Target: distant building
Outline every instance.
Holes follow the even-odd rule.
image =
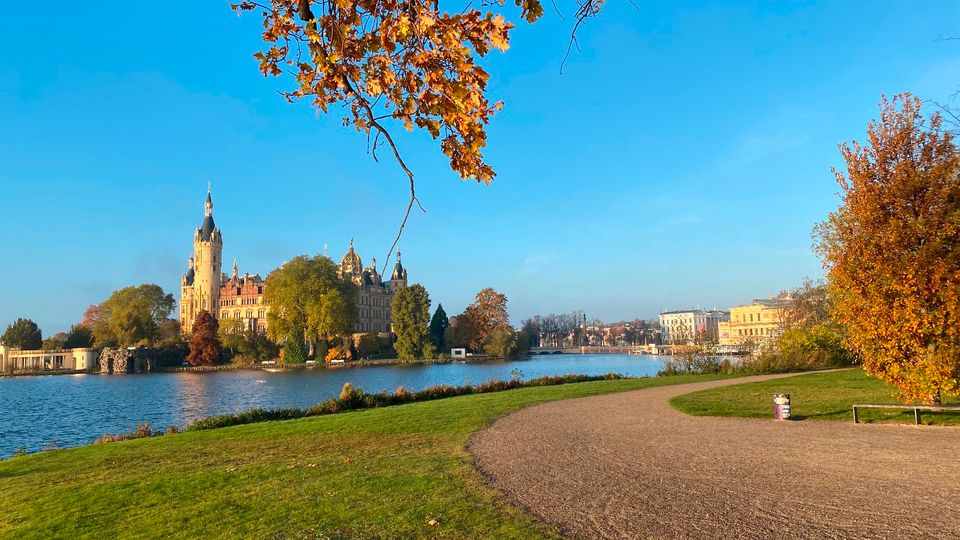
[[[265,280],[260,275],[240,274],[237,261],[233,263],[232,273],[229,277],[221,271],[223,242],[222,234],[214,222],[212,197],[209,189],[204,206],[204,217],[199,228],[194,231],[193,254],[188,261],[188,269],[181,280],[180,317],[181,333],[189,334],[200,311],[206,310],[219,320],[233,319],[241,321],[244,328],[261,333],[266,332],[268,307],[264,301]],[[372,258],[370,267],[364,268],[351,240],[347,253],[343,256],[338,269],[340,277],[353,283],[358,288],[357,303],[357,322],[352,332],[387,334],[392,332],[391,309],[392,297],[396,290],[407,286],[407,271],[401,263],[399,250],[394,268],[389,281],[383,281],[376,268],[376,260]]]
[[[729,320],[730,314],[723,311],[694,309],[696,310],[682,310],[662,312],[659,316],[660,330],[663,344],[684,343],[698,340],[713,342],[718,340],[720,323]]]
[[[392,298],[396,291],[407,286],[407,272],[401,264],[400,252],[397,253],[397,260],[389,281],[383,281],[377,270],[376,259],[372,257],[370,267],[364,268],[351,239],[348,251],[341,260],[339,271],[341,278],[352,281],[359,289],[357,300],[357,320],[353,333],[376,333],[388,336],[392,331]]]
[[[741,345],[749,342],[758,343],[778,338],[783,332],[788,311],[792,308],[794,301],[788,294],[776,298],[766,299],[756,299],[749,303],[737,306],[731,308],[729,322],[720,326],[720,345]]]
[[[23,350],[0,345],[0,372],[68,371],[87,371],[97,366],[97,352],[90,348],[81,348],[58,350]]]

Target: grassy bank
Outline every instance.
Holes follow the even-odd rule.
[[[287,421],[261,423],[36,454],[0,462],[0,491],[3,495],[0,536],[14,538],[95,537],[322,538],[557,538],[557,532],[509,505],[482,481],[464,447],[470,434],[505,414],[541,402],[716,378],[700,376],[603,381],[521,389]]]
[[[730,386],[686,394],[672,399],[670,404],[686,414],[705,416],[772,418],[772,394],[778,392],[790,393],[793,419],[852,420],[852,403],[899,403],[893,396],[894,389],[875,378],[869,377],[860,369],[845,370],[810,374],[785,379]],[[912,411],[865,410],[860,411],[861,422],[914,422]],[[960,413],[924,413],[921,420],[926,424],[947,424],[960,425]],[[944,405],[960,405],[960,400],[945,398]]]

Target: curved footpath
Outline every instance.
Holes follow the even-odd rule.
[[[770,420],[686,416],[667,404],[671,397],[703,389],[788,376],[777,375],[671,386],[543,404],[503,417],[471,439],[469,446],[483,475],[513,502],[576,538],[960,538],[960,428],[865,424],[831,421],[777,422]]]

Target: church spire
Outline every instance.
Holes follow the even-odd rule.
[[[232,277],[234,280],[238,280],[239,275],[238,270],[238,264],[237,259],[234,259],[233,264],[232,273]]]
[[[212,186],[210,182],[208,182],[208,192],[206,200],[204,205],[205,211],[205,216],[212,216],[213,205],[212,198]]]

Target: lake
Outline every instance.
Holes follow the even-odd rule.
[[[510,379],[512,370],[519,369],[524,379],[548,375],[575,374],[599,375],[614,372],[629,376],[655,375],[662,366],[662,358],[642,355],[565,354],[537,356],[519,360],[465,363],[324,368],[267,371],[251,370],[190,373],[161,373],[134,375],[67,375],[0,378],[0,456],[6,457],[22,447],[31,452],[45,448],[83,445],[106,433],[132,431],[140,421],[148,421],[154,430],[174,425],[182,428],[194,419],[258,408],[306,407],[338,395],[344,383],[349,382],[367,392],[392,391],[400,385],[412,391],[439,384],[457,385],[476,384],[493,379]]]

